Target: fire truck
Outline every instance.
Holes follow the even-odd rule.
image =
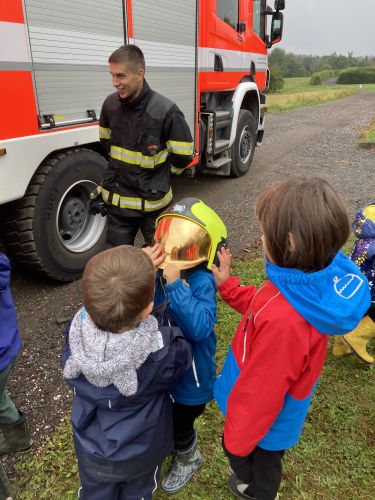
[[[240,177],[249,170],[256,145],[262,142],[265,119],[265,91],[270,77],[267,61],[267,49],[282,39],[284,0],[275,0],[273,9],[266,0],[78,0],[14,0],[0,3],[0,239],[11,258],[30,270],[59,281],[70,281],[79,277],[88,259],[105,247],[105,217],[89,215],[89,195],[100,182],[108,160],[99,143],[98,119],[103,101],[113,91],[107,61],[112,51],[125,43],[135,43],[143,50],[146,62],[146,78],[152,88],[173,100],[183,112],[193,134],[196,153],[190,169],[217,175]]]

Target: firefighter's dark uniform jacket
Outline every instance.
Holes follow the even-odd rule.
[[[104,200],[121,209],[121,214],[127,217],[141,215],[160,210],[167,206],[172,199],[170,180],[171,171],[180,172],[189,165],[193,156],[193,145],[191,133],[182,113],[172,101],[156,92],[144,81],[142,92],[135,100],[130,102],[119,97],[117,92],[108,96],[104,102],[100,118],[100,141],[109,155],[108,168],[102,179],[102,195]]]

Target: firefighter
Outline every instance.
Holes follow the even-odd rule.
[[[183,114],[172,101],[151,89],[145,79],[145,63],[142,51],[135,45],[123,45],[112,53],[109,59],[109,69],[116,92],[109,95],[103,103],[100,119],[100,141],[109,156],[108,168],[104,174],[97,196],[91,201],[91,213],[108,214],[107,240],[110,245],[133,244],[139,228],[147,244],[152,244],[156,217],[172,202],[172,190],[170,184],[171,171],[181,173],[190,164],[193,157],[193,145],[192,136]]]

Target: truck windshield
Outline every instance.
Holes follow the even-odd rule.
[[[232,27],[236,31],[238,26],[239,15],[238,0],[217,0],[217,16]]]

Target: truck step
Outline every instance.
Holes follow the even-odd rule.
[[[216,130],[225,128],[231,124],[232,120],[232,112],[230,111],[224,110],[220,110],[215,112],[216,118]]]
[[[227,150],[229,145],[229,140],[225,139],[220,139],[215,142],[215,154]]]

